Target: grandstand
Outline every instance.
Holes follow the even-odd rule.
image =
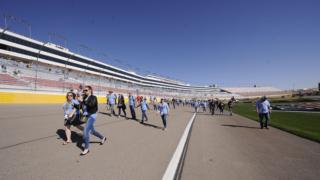
[[[71,89],[80,89],[85,85],[92,85],[97,95],[105,95],[107,91],[111,90],[117,93],[121,93],[126,94],[130,92],[137,95],[162,97],[187,99],[198,98],[204,99],[213,98],[220,98],[225,99],[234,96],[238,97],[238,95],[224,90],[217,87],[201,86],[195,86],[166,78],[151,75],[143,76],[84,56],[71,52],[69,49],[49,43],[41,42],[0,28],[0,62],[1,66],[0,81],[0,89],[5,90],[16,90],[33,91],[54,92],[63,94]]]

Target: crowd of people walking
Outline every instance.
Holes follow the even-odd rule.
[[[215,115],[217,110],[219,114],[224,114],[225,102],[216,98],[217,99],[203,100],[183,100],[174,98],[170,99],[163,98],[158,101],[157,97],[150,96],[149,98],[140,96],[133,96],[132,93],[128,93],[127,99],[123,94],[116,94],[112,91],[108,91],[106,98],[106,109],[110,115],[118,118],[122,116],[126,119],[130,119],[145,124],[149,120],[148,115],[148,111],[151,111],[151,107],[153,112],[158,112],[162,121],[163,127],[160,129],[167,130],[168,124],[168,118],[170,111],[170,107],[175,109],[182,105],[183,107],[188,106],[194,108],[195,112],[209,112],[210,115]],[[71,127],[73,126],[77,128],[81,131],[83,131],[82,136],[82,144],[83,150],[80,155],[87,155],[90,151],[90,134],[100,139],[100,144],[103,145],[107,139],[103,134],[95,130],[94,124],[96,123],[98,108],[98,99],[94,94],[91,86],[86,86],[80,91],[71,91],[66,94],[66,101],[63,106],[64,116],[64,122],[66,139],[63,143],[64,146],[71,142]],[[266,120],[265,126],[267,128],[268,118],[264,113],[264,107],[269,105],[263,101],[262,105],[257,105],[257,111],[261,112],[259,116],[261,119],[265,116]],[[232,110],[233,106],[236,101],[233,96],[227,103],[230,115],[232,116]],[[136,111],[139,108],[141,112],[141,119],[137,120]],[[129,107],[131,116],[127,114],[127,104]],[[115,108],[118,108],[117,114]]]
[[[90,134],[100,139],[100,144],[103,145],[107,140],[106,136],[95,130],[94,125],[97,118],[98,106],[98,98],[93,94],[93,90],[91,86],[85,86],[82,91],[72,90],[66,94],[66,101],[63,106],[65,131],[66,139],[63,143],[63,145],[71,144],[71,127],[73,126],[77,128],[81,131],[83,131],[82,137],[83,141],[82,145],[83,149],[80,155],[85,155],[89,153],[90,141]],[[118,118],[123,114],[124,118],[133,120],[138,121],[136,114],[136,109],[139,108],[141,112],[141,118],[140,123],[143,124],[148,120],[148,111],[150,110],[149,103],[153,106],[153,111],[159,112],[163,125],[161,129],[166,130],[168,125],[167,121],[170,110],[170,105],[171,103],[175,109],[182,101],[174,99],[161,99],[158,103],[158,99],[155,97],[150,97],[148,102],[147,97],[139,96],[135,97],[129,92],[127,102],[124,94],[116,94],[112,91],[108,91],[106,98],[106,109],[110,112],[110,116],[114,116]],[[128,103],[130,111],[131,118],[127,115],[126,108]],[[116,107],[118,109],[117,114],[115,109]]]

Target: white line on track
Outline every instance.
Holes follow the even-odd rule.
[[[170,162],[162,178],[162,180],[171,180],[175,179],[177,170],[178,170],[179,164],[183,154],[191,128],[195,118],[196,114],[195,112],[194,114],[187,125],[185,130],[182,136]]]

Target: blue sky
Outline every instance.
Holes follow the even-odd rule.
[[[320,80],[320,1],[316,0],[185,0],[100,0],[82,1],[72,0],[38,1],[0,0],[0,15],[9,14],[29,21],[32,25],[32,37],[39,40],[49,41],[48,31],[59,34],[67,38],[67,47],[73,51],[78,51],[82,54],[101,59],[105,62],[119,66],[133,66],[137,72],[146,73],[150,72],[167,76],[197,85],[216,84],[223,86],[235,86],[270,85],[284,89],[315,87]],[[28,35],[28,30],[21,24],[10,20],[8,24],[12,31]],[[63,40],[53,36],[52,42],[63,45]],[[79,48],[80,44],[84,44],[92,50]],[[0,26],[4,25],[3,17]],[[107,57],[101,55],[102,51]]]

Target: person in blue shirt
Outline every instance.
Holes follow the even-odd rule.
[[[146,119],[147,122],[148,120],[148,118],[146,112],[149,108],[148,104],[147,103],[146,98],[141,97],[143,98],[141,99],[143,99],[137,107],[141,107],[142,117],[141,121],[142,125],[144,123],[144,119]]]
[[[129,93],[129,105],[132,118],[132,120],[136,120],[136,116],[135,109],[134,110],[135,106],[135,97],[131,95],[133,94]]]
[[[194,103],[195,112],[197,113],[198,111],[198,107],[200,106],[200,102],[196,100]]]
[[[159,109],[161,118],[162,118],[163,124],[164,125],[163,130],[166,130],[167,126],[167,117],[169,113],[169,107],[167,103],[163,101],[165,100],[163,99],[161,99],[158,109]]]
[[[256,110],[259,116],[260,127],[262,130],[264,126],[267,130],[268,128],[268,124],[270,119],[271,107],[270,102],[268,101],[266,96],[263,96],[261,99],[256,102]],[[263,119],[265,118],[265,123],[263,123]]]
[[[203,112],[206,112],[207,102],[206,101],[202,101],[202,105],[201,103],[203,110]]]
[[[114,91],[109,91],[109,94],[107,96],[107,102],[109,106],[110,110],[110,115],[112,115],[116,116],[115,110],[114,109],[116,102],[117,97],[116,96],[113,92]]]
[[[68,145],[66,144],[71,143],[71,127],[72,125],[76,127],[80,130],[83,131],[83,127],[80,125],[83,124],[80,120],[80,105],[79,101],[75,99],[77,95],[71,92],[68,92],[66,96],[66,101],[63,106],[64,116],[64,122],[66,138],[67,138],[66,141],[63,142],[63,145]]]

